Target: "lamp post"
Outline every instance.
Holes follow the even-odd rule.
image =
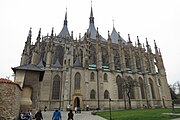
[[[175,113],[174,104],[174,98],[172,101],[172,112]]]
[[[109,108],[110,116],[110,120],[112,120],[111,113],[111,98],[109,98]]]

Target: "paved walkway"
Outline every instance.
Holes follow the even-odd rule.
[[[178,113],[163,113],[163,114],[176,116],[180,116],[180,114]],[[180,118],[175,118],[177,119],[171,119],[174,120],[180,120]]]
[[[76,113],[76,115],[73,111],[74,115],[74,120],[107,120],[103,118],[96,115],[91,115],[91,112],[93,111],[83,111],[80,113]],[[53,111],[45,111],[47,112],[42,111],[43,116],[43,120],[52,120]],[[67,120],[68,112],[64,111],[61,111],[62,116],[62,120]]]
[[[80,113],[75,114],[73,111],[74,115],[74,120],[107,120],[101,117],[96,115],[92,115],[91,112],[93,111],[83,111]],[[52,116],[54,111],[45,111],[47,112],[42,111],[43,117],[44,119],[42,120],[52,120]],[[68,112],[66,111],[61,111],[62,116],[62,120],[67,120]],[[174,115],[174,113],[163,113],[169,115]],[[175,118],[177,119],[172,119],[175,120],[180,120],[180,118]],[[180,114],[175,114],[179,116],[180,116]]]

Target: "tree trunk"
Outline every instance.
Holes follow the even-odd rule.
[[[132,109],[131,104],[130,91],[127,92],[129,107],[129,109]]]

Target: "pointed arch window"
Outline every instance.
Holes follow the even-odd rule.
[[[90,95],[90,99],[95,99],[96,93],[94,89],[92,91],[91,89]]]
[[[80,89],[80,84],[81,76],[79,72],[78,71],[75,75],[75,82],[74,80],[75,84],[74,82],[75,89]]]
[[[115,68],[116,70],[120,70],[120,58],[119,54],[117,50],[112,51],[115,53],[113,53],[114,55],[114,60]]]
[[[109,99],[109,94],[108,90],[105,90],[104,95],[104,99]]]
[[[146,67],[146,71],[151,72],[150,65],[150,61],[148,57],[147,56],[146,54],[145,61]]]
[[[93,73],[95,72],[91,72],[90,79],[92,81],[94,81],[95,74]]]
[[[140,76],[139,78],[139,82],[140,86],[141,94],[142,99],[145,99],[145,89],[144,91],[145,88],[143,80]]]
[[[134,92],[135,81],[133,81],[132,77],[128,76],[127,79],[127,83],[125,84],[128,84],[128,90],[130,93],[130,97],[131,99],[135,99]]]
[[[57,75],[53,78],[53,82],[52,95],[52,99],[59,99],[60,97],[60,77],[61,76]]]
[[[149,82],[151,90],[152,98],[155,99],[156,98],[155,95],[154,89],[153,82],[151,78],[149,78]]]
[[[126,68],[128,68],[128,70],[131,70],[131,68],[130,55],[128,49],[125,51],[125,60]]]
[[[108,81],[108,77],[107,73],[104,73],[104,81],[107,82]]]
[[[104,66],[108,66],[109,64],[109,60],[108,59],[109,57],[108,52],[106,48],[102,48],[102,65]]]
[[[55,63],[58,58],[60,64],[63,65],[64,51],[64,47],[60,46],[56,46],[55,49],[55,53],[53,59],[53,65]]]
[[[90,45],[89,49],[90,49],[89,63],[90,64],[96,64],[96,51],[94,50],[96,50],[94,46]]]
[[[158,81],[158,85],[161,86],[161,82],[159,78]]]
[[[138,72],[142,71],[141,70],[141,64],[140,57],[138,53],[135,53],[136,66]]]
[[[123,82],[120,76],[119,75],[116,77],[116,81],[118,90],[118,97],[119,99],[123,99]]]

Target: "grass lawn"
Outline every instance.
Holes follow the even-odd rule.
[[[162,114],[163,113],[172,113],[172,109],[145,109],[141,110],[120,110],[112,111],[111,114],[112,114],[111,116],[112,120],[169,120],[174,119],[180,117],[180,116],[174,116]],[[106,111],[102,112],[97,112],[97,116],[98,115],[102,117],[108,119],[106,120],[110,120],[110,113],[109,111]],[[180,109],[175,109],[175,113],[180,113]]]

